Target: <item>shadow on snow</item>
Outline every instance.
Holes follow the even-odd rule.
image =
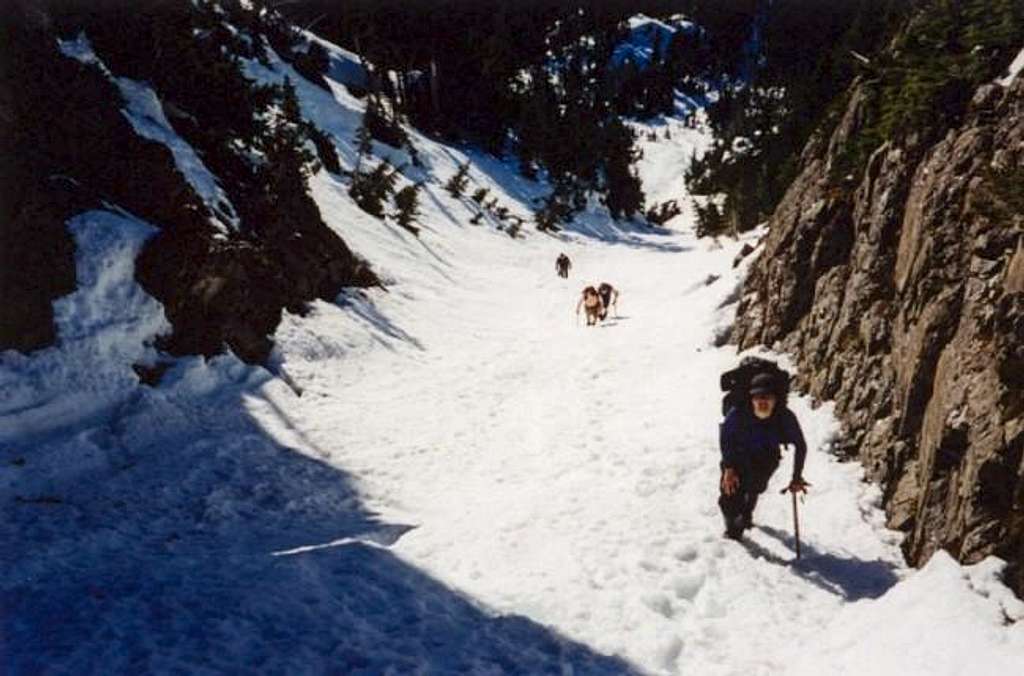
[[[674,233],[669,230],[652,227],[636,220],[622,221],[614,221],[610,219],[600,219],[584,214],[569,223],[561,225],[563,232],[569,232],[609,244],[637,249],[650,250],[665,253],[682,253],[691,249],[674,242],[661,242],[657,239],[670,237]]]
[[[340,307],[351,312],[386,336],[409,344],[421,351],[425,349],[421,342],[416,338],[399,327],[376,307],[371,300],[359,291],[345,290],[335,299],[335,303]],[[393,351],[393,347],[384,341],[379,342],[384,346]]]
[[[585,211],[568,223],[559,225],[562,233],[570,233],[606,243],[669,253],[681,253],[690,249],[676,243],[660,242],[656,240],[673,235],[672,231],[651,226],[644,222],[636,219],[614,221],[610,217],[598,215]],[[525,178],[508,161],[493,156],[479,149],[465,148],[464,152],[472,164],[472,169],[495,183],[501,185],[508,195],[516,201],[523,212],[526,222],[525,227],[536,232],[533,226],[533,214],[551,190],[542,183]]]
[[[46,454],[45,444],[60,444],[58,451],[101,458],[81,474],[57,482],[29,481],[23,494],[5,504],[0,529],[0,557],[5,575],[0,583],[0,673],[234,673],[267,670],[279,673],[563,673],[625,674],[636,670],[621,659],[601,655],[523,616],[497,616],[395,556],[387,548],[411,527],[385,522],[362,505],[350,475],[276,441],[246,411],[244,399],[261,396],[251,378],[248,384],[201,398],[145,387],[103,425],[62,440],[20,445]],[[26,450],[24,472],[32,472],[33,452]]]
[[[744,539],[742,543],[752,554],[772,563],[791,567],[794,572],[821,589],[840,596],[849,601],[878,598],[899,581],[894,564],[879,560],[869,560],[840,556],[820,550],[801,540],[801,559],[795,560],[795,538],[790,534],[770,526],[754,526],[760,531],[779,541],[794,552],[794,559],[784,559],[749,539]]]

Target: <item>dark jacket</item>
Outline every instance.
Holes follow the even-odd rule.
[[[801,479],[807,449],[800,425],[795,415],[788,407],[780,406],[768,420],[759,420],[748,407],[733,408],[720,426],[720,445],[723,467],[731,467],[742,474],[756,466],[775,465],[779,460],[781,444],[794,444],[795,452],[792,479]]]

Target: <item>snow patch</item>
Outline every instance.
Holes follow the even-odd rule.
[[[368,75],[358,55],[323,39],[308,31],[303,31],[304,37],[312,43],[320,45],[326,52],[328,56],[328,69],[326,75],[328,79],[340,84],[366,89],[368,85]]]
[[[80,32],[73,40],[58,40],[58,48],[62,54],[79,62],[88,65],[96,67],[105,75],[109,78],[112,77],[111,73],[95,53],[90,42],[84,32]]]
[[[134,282],[134,261],[147,238],[157,229],[135,217],[103,211],[88,211],[69,220],[67,226],[75,240],[77,291],[53,302],[59,344],[28,356],[12,351],[3,352],[0,364],[0,441],[26,441],[34,435],[61,427],[76,427],[107,414],[132,395],[139,382],[130,365],[155,358],[155,352],[148,344],[155,336],[170,329],[161,305]]]
[[[1024,650],[1024,605],[1000,581],[999,576],[1006,563],[993,557],[971,566],[960,566],[945,551],[937,551],[924,567],[877,599],[864,601],[844,607],[829,625],[821,631],[815,642],[803,645],[799,655],[786,671],[795,674],[893,674],[926,673],[932,674],[1013,673],[1019,671]]]
[[[997,80],[997,83],[1005,87],[1009,87],[1024,68],[1024,49],[1022,49],[1013,60],[1008,68],[1006,76]]]
[[[646,16],[642,14],[637,14],[627,20],[629,36],[614,49],[611,62],[619,66],[629,62],[643,69],[658,59],[664,59],[669,49],[672,40],[678,33],[691,33],[697,30],[696,25],[677,16],[670,19],[671,23]]]

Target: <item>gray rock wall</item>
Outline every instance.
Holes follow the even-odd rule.
[[[803,155],[803,170],[773,215],[762,252],[745,283],[733,336],[742,349],[763,343],[795,354],[799,367],[798,385],[819,399],[834,400],[844,428],[838,451],[863,462],[871,479],[882,483],[890,525],[907,532],[904,550],[911,563],[921,564],[939,547],[968,563],[993,553],[1011,561],[1008,583],[1024,594],[1024,213],[1024,77],[1008,88],[989,84],[977,91],[964,124],[930,147],[882,145],[873,153],[862,176],[835,177],[831,170],[843,145],[862,123],[865,96],[855,85],[845,115],[828,138],[813,138]]]

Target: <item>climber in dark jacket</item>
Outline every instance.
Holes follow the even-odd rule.
[[[749,401],[730,410],[720,428],[721,466],[722,470],[719,503],[726,525],[726,536],[738,540],[745,529],[751,527],[752,515],[760,494],[766,490],[768,482],[780,463],[782,444],[792,444],[795,448],[792,475],[788,490],[792,492],[805,492],[808,485],[801,477],[807,448],[799,423],[794,413],[780,401],[776,379],[766,372],[753,376],[750,384]]]

